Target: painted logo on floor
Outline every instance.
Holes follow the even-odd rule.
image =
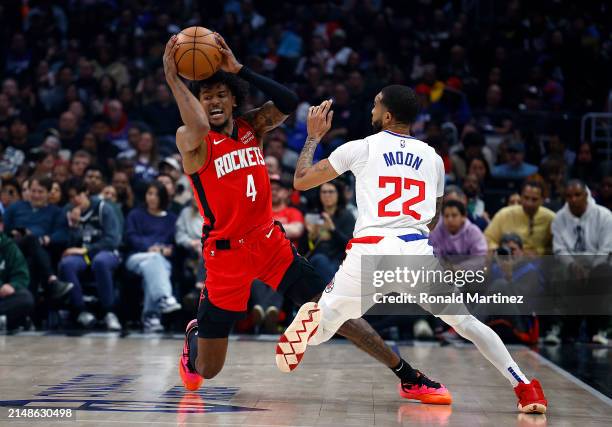
[[[39,408],[45,407],[68,408],[75,410],[85,411],[137,412],[160,413],[230,413],[250,411],[262,411],[262,409],[230,405],[228,401],[232,399],[240,389],[236,387],[203,387],[194,392],[186,391],[182,386],[176,386],[159,394],[155,400],[132,400],[116,399],[117,394],[128,396],[137,391],[135,382],[140,377],[131,375],[83,374],[56,385],[40,385],[46,388],[31,399],[0,400],[0,407]],[[115,398],[109,399],[112,394]]]

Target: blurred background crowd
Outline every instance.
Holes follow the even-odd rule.
[[[292,190],[292,174],[306,134],[307,107],[333,97],[334,123],[314,156],[322,159],[342,143],[371,134],[370,112],[375,94],[387,84],[405,84],[415,89],[421,109],[412,134],[434,146],[444,161],[447,182],[443,217],[430,239],[439,254],[611,254],[612,162],[612,118],[610,13],[607,2],[540,1],[356,0],[274,2],[267,0],[168,0],[18,0],[0,4],[0,34],[4,41],[0,55],[0,214],[0,314],[10,329],[23,325],[39,328],[141,328],[150,333],[183,326],[184,319],[193,317],[206,272],[201,260],[201,221],[174,145],[174,135],[181,117],[165,82],[161,60],[166,40],[185,26],[201,25],[221,33],[240,61],[296,90],[302,102],[283,126],[266,136],[264,148],[272,183],[273,211],[295,244],[329,280],[341,262],[355,223],[354,179],[349,176],[302,194]],[[532,343],[543,337],[550,343],[565,339],[605,343],[609,318],[549,319],[539,332],[531,318],[523,325],[510,320],[510,338]],[[255,281],[249,317],[237,326],[239,332],[275,332],[292,310],[262,284]],[[431,317],[376,320],[377,328],[393,337],[433,337],[437,324]],[[500,272],[507,280],[530,271],[522,264]],[[242,110],[257,106],[266,100],[252,89]],[[588,272],[575,262],[566,268],[588,281]]]

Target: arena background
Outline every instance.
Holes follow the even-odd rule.
[[[354,178],[346,175],[334,185],[340,196],[330,201],[316,189],[301,194],[290,189],[296,161],[306,136],[306,108],[332,97],[335,122],[314,157],[320,159],[345,142],[371,134],[370,112],[375,94],[388,83],[413,87],[422,107],[412,134],[434,146],[445,162],[448,196],[464,204],[472,224],[470,239],[481,241],[480,250],[496,250],[503,234],[517,232],[525,251],[545,255],[553,253],[551,224],[563,211],[567,181],[579,178],[590,190],[589,210],[599,204],[601,225],[609,227],[612,204],[612,115],[610,5],[605,1],[391,1],[377,0],[315,1],[127,1],[109,0],[55,1],[19,0],[0,4],[0,175],[2,179],[0,207],[4,223],[4,240],[14,238],[27,259],[28,279],[21,278],[18,300],[0,292],[0,325],[11,334],[91,335],[112,328],[123,337],[141,333],[178,334],[193,316],[205,273],[198,258],[200,219],[191,205],[191,191],[173,141],[181,118],[165,81],[161,59],[167,38],[186,27],[198,24],[221,33],[241,63],[296,90],[301,105],[282,127],[266,136],[264,150],[278,200],[275,209],[282,222],[307,222],[293,241],[324,275],[331,277],[337,268],[354,225]],[[608,397],[612,396],[608,334],[610,317],[552,317],[535,315],[488,319],[505,341],[527,345]],[[169,192],[167,242],[174,250],[166,257],[173,295],[182,307],[151,322],[143,311],[142,276],[126,266],[126,259],[136,250],[127,237],[141,217],[148,185],[158,179]],[[72,242],[68,223],[76,189],[83,184],[94,200],[104,199],[121,230],[117,262],[103,265],[113,273],[109,289],[88,268],[79,278],[84,297],[54,295],[70,277],[69,268],[60,264]],[[384,337],[399,342],[419,340],[455,344],[459,339],[430,316],[374,317],[370,320]],[[249,318],[237,326],[236,334],[277,334],[294,314],[293,306],[255,291]],[[538,184],[544,228],[523,235],[506,216],[489,228],[497,213],[507,205],[523,203],[518,195],[525,179]],[[329,239],[319,213],[328,210],[342,238]],[[49,193],[38,184],[34,209],[30,178],[49,178],[54,185]],[[261,94],[251,89],[242,110],[247,110],[265,101]],[[467,237],[450,249],[457,255],[470,250]],[[41,266],[40,259],[49,259],[51,276]],[[558,234],[574,233],[559,222]],[[585,247],[572,246],[570,254],[584,253]],[[6,247],[0,239],[0,258],[7,257]],[[98,321],[78,317],[84,311],[92,314]],[[0,347],[9,354],[18,341]],[[115,313],[120,327],[105,315]],[[608,255],[610,247],[600,242],[600,249]]]

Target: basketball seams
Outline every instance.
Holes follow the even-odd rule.
[[[193,39],[193,48],[194,52],[192,55],[192,67],[193,65],[192,72],[192,76],[195,80],[196,76],[195,59],[195,51],[196,49],[195,40],[197,37],[197,32],[199,28],[200,27],[196,27],[195,29],[195,33]]]
[[[220,59],[218,53],[220,53],[220,48],[216,40],[209,40],[208,37],[214,36],[214,32],[204,28],[195,26],[179,31],[181,41],[178,43],[179,51],[179,55],[175,61],[179,69],[183,68],[183,72],[182,76],[191,80],[199,80],[209,75],[214,73],[215,68]],[[196,58],[196,52],[200,52],[203,56],[204,60],[201,58]],[[184,56],[189,52],[193,55],[191,59]],[[208,51],[215,48],[217,51]],[[202,34],[200,34],[200,29],[202,29]],[[191,64],[191,70],[188,69]]]
[[[204,51],[196,50],[196,52],[202,54],[208,63],[210,67],[211,72],[214,68],[212,63]],[[194,74],[194,77],[198,77],[199,75]],[[194,56],[195,58],[195,54],[194,52]]]

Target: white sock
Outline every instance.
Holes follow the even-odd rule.
[[[441,315],[440,318],[455,329],[458,334],[474,343],[483,356],[488,360],[509,380],[513,387],[517,386],[520,381],[528,385],[529,381],[512,358],[499,336],[489,327],[471,315],[461,316]]]

